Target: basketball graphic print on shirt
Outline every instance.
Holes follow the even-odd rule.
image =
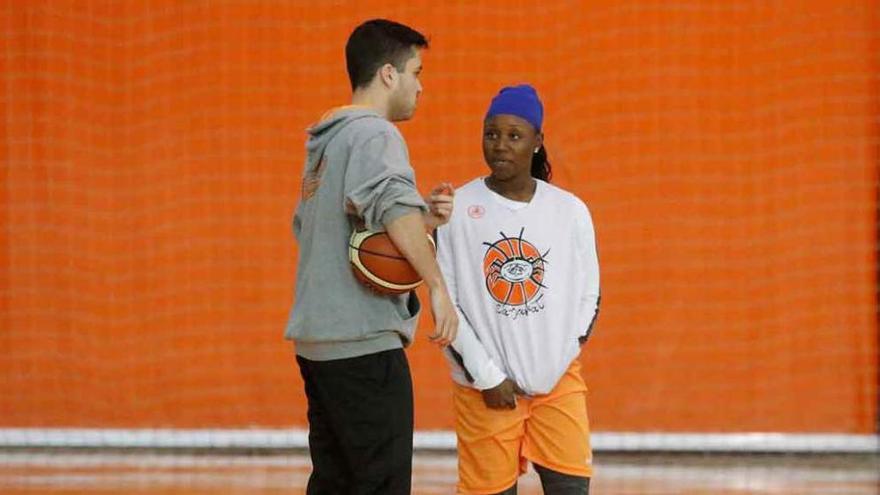
[[[496,312],[514,319],[541,311],[542,289],[548,288],[543,284],[548,251],[543,254],[530,242],[523,238],[524,227],[517,237],[510,237],[500,231],[501,238],[492,243],[484,242],[487,247],[483,262],[483,268],[487,290],[497,304]]]

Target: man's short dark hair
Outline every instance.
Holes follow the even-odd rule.
[[[412,48],[428,48],[428,41],[424,35],[405,25],[385,19],[374,19],[365,22],[358,26],[351,34],[346,45],[346,62],[350,81],[353,90],[367,86],[372,80],[377,70],[386,63],[390,63],[400,71],[403,71],[406,63],[412,56]]]

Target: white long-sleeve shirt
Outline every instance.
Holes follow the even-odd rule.
[[[459,314],[459,332],[447,354],[454,381],[481,390],[497,386],[506,378],[513,380],[527,393],[533,395],[550,393],[579,351],[579,337],[588,337],[597,314],[600,295],[598,258],[592,220],[587,206],[573,194],[539,180],[532,200],[527,203],[512,201],[488,189],[482,177],[457,189],[451,221],[438,229],[438,261]]]

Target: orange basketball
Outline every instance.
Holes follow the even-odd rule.
[[[386,232],[378,232],[366,230],[360,230],[352,233],[349,243],[349,257],[352,270],[356,278],[367,287],[381,294],[390,295],[402,294],[413,290],[422,283],[422,279],[409,262],[396,247]],[[427,236],[432,246],[435,247],[433,239],[429,233]]]

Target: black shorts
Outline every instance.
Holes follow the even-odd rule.
[[[308,402],[309,444],[313,470],[308,483],[307,495],[410,494],[411,484],[413,425],[413,405],[412,382],[406,355],[401,348],[373,354],[345,359],[326,361],[313,361],[297,356]]]

